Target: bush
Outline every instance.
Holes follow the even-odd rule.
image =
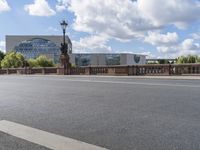
[[[39,67],[38,63],[36,59],[29,59],[28,62],[29,67]]]
[[[39,56],[38,58],[34,59],[29,59],[28,62],[29,66],[32,67],[54,67],[55,66],[52,60],[43,55]]]
[[[53,67],[54,65],[53,61],[50,59],[43,55],[42,55],[37,58],[36,59],[37,62],[40,67]]]
[[[25,62],[25,59],[23,55],[19,53],[14,52],[10,52],[6,54],[4,58],[1,62],[1,67],[4,68],[16,68],[23,67]]]

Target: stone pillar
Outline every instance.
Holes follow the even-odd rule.
[[[42,74],[45,75],[45,68],[42,68]]]
[[[85,75],[91,75],[91,67],[86,67],[85,70]]]
[[[63,75],[69,75],[70,73],[70,69],[71,65],[69,61],[69,55],[67,54],[68,55],[61,54],[60,59],[60,68],[62,71],[61,67],[62,69],[63,67],[63,71],[59,72]]]

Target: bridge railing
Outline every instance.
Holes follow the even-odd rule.
[[[147,75],[152,76],[156,75],[157,76],[181,75],[200,75],[200,64],[173,64],[161,65],[155,64],[153,65],[143,65],[123,66],[99,66],[79,67],[74,67],[72,68],[68,71],[70,75],[120,75],[139,76],[143,76]],[[64,68],[53,67],[37,68],[31,68],[27,67],[25,68],[16,68],[4,69],[0,69],[0,74],[63,74],[64,72]]]

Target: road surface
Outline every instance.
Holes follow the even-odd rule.
[[[0,76],[0,149],[7,150],[15,149],[46,150],[50,148],[44,145],[35,143],[4,132],[1,126],[1,120],[4,120],[57,135],[80,141],[107,149],[116,150],[186,150],[195,150],[200,149],[200,80],[184,80],[162,79],[140,79],[129,77],[103,77],[93,76],[89,77],[77,76]]]

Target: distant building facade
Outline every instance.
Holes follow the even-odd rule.
[[[60,46],[63,41],[63,37],[61,36],[34,36],[30,35],[32,36],[6,36],[6,52],[12,51],[12,50],[23,54],[27,59],[34,58],[35,58],[41,55],[44,55],[51,59],[55,62],[57,63],[59,62],[60,52]],[[67,36],[67,38],[66,42],[68,43],[69,47],[69,53],[72,53],[72,45],[70,40]]]
[[[146,64],[146,57],[145,55],[133,54],[127,54],[113,53],[109,54],[105,53],[105,54],[96,53],[93,53],[89,54],[71,54],[70,59],[71,63],[74,64],[76,65],[74,66],[85,66],[106,65],[112,66],[113,65],[137,65]]]
[[[60,52],[60,48],[61,44],[63,41],[63,37],[61,36],[18,36],[8,35],[10,36],[6,36],[6,52],[8,52],[12,50],[23,54],[27,59],[34,58],[35,58],[41,55],[44,55],[51,59],[56,63],[59,63]],[[106,65],[131,65],[142,64],[146,64],[146,55],[132,54],[109,53],[102,54],[104,53],[88,53],[90,54],[81,53],[75,54],[77,53],[72,53],[72,45],[71,41],[68,36],[65,41],[69,44],[69,49],[70,61],[73,65],[78,66],[85,66]]]

